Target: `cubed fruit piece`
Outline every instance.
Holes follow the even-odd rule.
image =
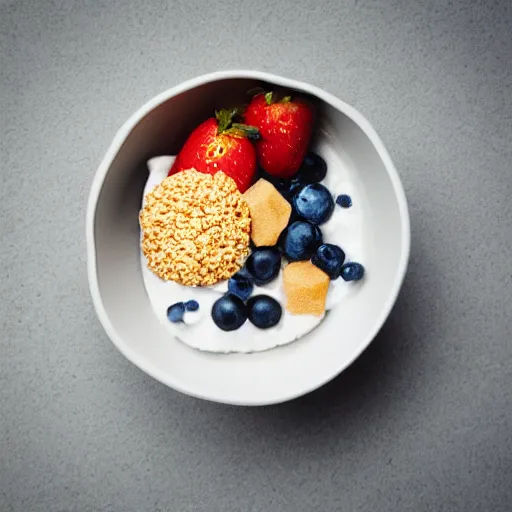
[[[325,309],[326,298],[329,286],[329,276],[309,261],[292,262],[286,266],[283,271],[283,284],[286,297],[286,309],[293,314],[311,314],[320,316],[324,313]]]
[[[291,205],[283,197],[275,187],[268,180],[260,179],[244,193],[244,197],[249,207],[251,218],[251,238],[254,244],[258,247],[275,245],[281,233],[287,225],[291,214]]]

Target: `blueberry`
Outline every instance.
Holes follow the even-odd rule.
[[[341,277],[346,281],[356,281],[361,279],[364,275],[364,268],[361,264],[354,262],[350,262],[343,265],[341,269]]]
[[[336,197],[336,204],[343,208],[350,208],[352,205],[352,200],[350,196],[345,194],[342,194]]]
[[[337,279],[340,275],[341,269],[345,259],[345,252],[339,247],[332,244],[323,244],[318,248],[316,254],[312,255],[311,262],[323,271],[333,280]]]
[[[247,308],[242,300],[236,296],[228,293],[216,301],[213,305],[211,315],[214,322],[221,330],[228,331],[236,330],[242,326],[247,319]]]
[[[297,179],[293,179],[289,184],[288,189],[288,193],[290,198],[293,199],[294,196],[304,187],[304,183],[303,183]]]
[[[290,180],[286,179],[275,179],[273,184],[278,191],[282,192],[289,189],[290,187]]]
[[[297,194],[305,185],[295,178],[287,183],[285,187],[279,191],[284,198],[293,206],[293,199]]]
[[[274,184],[275,187],[282,196],[289,201],[291,201],[290,196],[289,187],[290,189],[290,182],[287,180],[281,180]]]
[[[253,290],[253,284],[249,276],[238,272],[229,279],[228,284],[228,288],[229,292],[238,297],[244,301],[249,298]]]
[[[305,219],[315,224],[321,224],[327,221],[332,214],[334,207],[334,201],[328,189],[319,183],[314,183],[305,186],[293,199],[293,206],[297,213]]]
[[[309,152],[306,156],[299,170],[299,179],[304,183],[316,183],[321,181],[325,178],[327,171],[327,165],[324,159],[314,152]]]
[[[198,310],[199,308],[199,303],[195,300],[190,300],[186,302],[185,301],[184,306],[186,311],[194,312]]]
[[[310,259],[317,249],[322,243],[322,234],[319,228],[309,222],[303,221],[296,221],[291,224],[283,233],[280,238],[280,244],[286,258],[290,261],[298,261]]]
[[[252,280],[252,277],[248,270],[247,270],[245,266],[241,268],[236,274]],[[258,248],[253,244],[252,240],[250,246],[252,252]]]
[[[183,321],[183,317],[185,310],[185,306],[183,302],[177,302],[169,307],[167,311],[167,316],[169,320],[170,321],[174,323],[182,322]]]
[[[293,198],[296,193],[304,186],[297,178],[290,180],[281,180],[277,183],[273,183],[276,188],[280,193],[288,202],[292,203]]]
[[[281,254],[277,247],[261,247],[254,249],[246,262],[246,268],[252,277],[254,282],[259,285],[268,283],[277,277],[279,273],[281,265]]]
[[[277,324],[281,318],[282,314],[282,308],[278,301],[271,297],[266,295],[258,295],[249,299],[247,304],[249,321],[257,327],[261,329],[271,328]]]

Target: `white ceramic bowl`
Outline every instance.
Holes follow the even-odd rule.
[[[130,117],[115,136],[95,176],[89,197],[86,224],[89,283],[96,311],[107,333],[119,350],[138,367],[161,382],[184,393],[213,401],[244,405],[258,405],[282,402],[312,391],[335,377],[354,361],[371,342],[386,319],[396,299],[406,271],[410,246],[410,225],[405,195],[397,173],[382,142],[368,121],[352,107],[317,87],[257,71],[225,71],[205,75],[186,82],[153,98]],[[153,156],[177,153],[190,131],[217,108],[230,106],[246,100],[245,91],[263,82],[305,92],[316,98],[322,126],[330,136],[334,149],[351,163],[351,174],[359,187],[365,219],[363,233],[367,256],[364,261],[367,271],[363,284],[310,334],[291,344],[269,351],[250,354],[214,354],[197,351],[170,337],[153,313],[142,280],[139,253],[139,234],[138,215],[144,183],[147,178],[146,161]]]

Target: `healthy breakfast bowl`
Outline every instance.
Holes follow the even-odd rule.
[[[372,341],[392,309],[406,272],[410,246],[409,216],[403,188],[385,147],[369,122],[350,106],[325,91],[311,85],[257,71],[223,71],[194,78],[155,97],[133,114],[117,133],[94,178],[89,197],[86,222],[89,284],[96,312],[110,339],[131,362],[159,381],[179,391],[200,398],[237,405],[262,405],[287,401],[320,387],[348,367]]]

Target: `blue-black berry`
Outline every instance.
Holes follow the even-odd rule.
[[[282,308],[278,301],[271,297],[266,295],[258,295],[249,299],[247,303],[249,321],[262,330],[275,326],[281,318],[282,314]]]
[[[322,234],[318,226],[305,221],[296,221],[287,227],[285,231],[281,234],[279,242],[283,251],[285,257],[290,261],[301,261],[310,259],[317,249],[322,243]]]
[[[323,244],[318,248],[316,253],[312,256],[311,261],[313,264],[322,270],[333,280],[337,279],[340,275],[341,269],[345,259],[345,253],[341,248],[333,244]]]
[[[319,183],[314,183],[304,186],[293,198],[293,206],[296,212],[307,221],[317,225],[325,223],[331,217],[334,207],[334,202],[331,194],[327,188]]]
[[[350,208],[352,205],[352,200],[350,196],[345,194],[342,194],[337,196],[336,200],[336,204],[343,208]]]
[[[268,283],[273,280],[278,276],[281,266],[281,253],[277,247],[258,247],[251,253],[246,262],[245,267],[256,284],[260,285]]]
[[[298,172],[298,176],[301,182],[306,184],[309,183],[316,183],[321,181],[325,178],[327,171],[327,164],[323,158],[314,152],[309,152],[306,156]]]
[[[170,321],[174,323],[182,322],[183,320],[183,316],[185,312],[185,306],[183,302],[177,302],[169,307],[167,311],[167,316]]]
[[[253,290],[254,285],[249,275],[245,275],[240,272],[238,272],[231,277],[228,282],[228,288],[229,292],[238,297],[244,301],[249,298]]]
[[[363,266],[359,263],[354,262],[350,262],[343,265],[341,269],[341,277],[346,281],[357,281],[363,278],[365,270]]]
[[[216,301],[213,305],[211,315],[214,322],[219,328],[225,331],[232,331],[241,327],[247,319],[247,308],[243,301],[238,297],[228,293]]]
[[[199,303],[195,300],[189,300],[184,303],[185,310],[190,312],[194,312],[198,310],[199,308]]]

